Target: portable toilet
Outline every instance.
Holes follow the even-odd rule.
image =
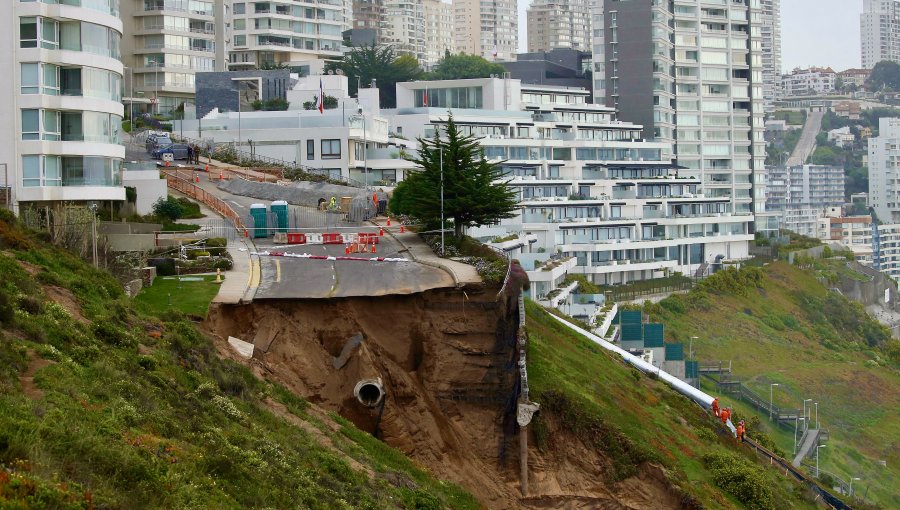
[[[283,200],[278,200],[271,203],[270,209],[276,219],[277,228],[277,232],[287,232],[288,228],[288,203]]]
[[[261,204],[253,204],[250,208],[250,214],[253,225],[253,238],[262,238],[267,237],[267,209],[265,205]]]

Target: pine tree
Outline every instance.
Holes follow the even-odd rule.
[[[461,237],[463,228],[488,224],[513,216],[518,206],[516,193],[508,185],[508,181],[502,181],[502,171],[499,164],[488,162],[476,137],[460,133],[451,114],[445,129],[443,139],[439,128],[432,139],[418,138],[420,148],[417,157],[409,159],[423,169],[412,172],[397,186],[391,199],[390,208],[393,213],[409,215],[424,223],[428,227],[440,226],[441,206],[441,174],[443,169],[444,209],[445,219],[452,220],[455,236]]]

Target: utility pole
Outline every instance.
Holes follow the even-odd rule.
[[[770,384],[770,399],[769,416],[769,420],[772,421],[773,409],[773,388],[776,386],[780,386],[780,384],[778,383],[774,383]]]
[[[237,153],[239,166],[241,166],[242,160],[240,145],[241,143],[241,101],[240,86],[240,82],[238,82],[237,98],[238,100],[238,142]]]
[[[826,447],[828,445],[817,445],[816,448],[816,478],[819,478],[820,474],[819,465],[819,449],[822,448]]]
[[[816,423],[816,427],[817,431],[820,427],[819,425],[818,410],[818,403],[816,402],[814,403],[815,407]]]
[[[699,338],[696,336],[692,336],[690,337],[689,348],[689,355],[688,359],[692,360],[693,358],[693,350],[692,348],[693,340]]]
[[[795,426],[794,445],[794,449],[793,453],[796,454],[797,452],[798,445],[797,444],[798,426],[798,422],[801,421],[805,420],[805,418],[799,417],[795,417]]]
[[[90,203],[90,210],[92,214],[92,251],[93,265],[97,268],[99,267],[98,260],[97,240],[96,217],[98,206],[96,203]]]
[[[808,430],[809,426],[807,414],[807,408],[806,403],[812,401],[812,399],[805,399],[803,402],[803,415],[805,422],[805,426],[804,431]]]

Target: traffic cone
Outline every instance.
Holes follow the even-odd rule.
[[[223,179],[223,175],[220,171],[219,177],[219,181],[222,181]]]
[[[374,243],[371,246],[371,253],[374,254],[376,253],[376,247]]]
[[[209,164],[207,163],[204,170],[205,172],[209,172]]]
[[[379,228],[379,236],[383,236],[384,234],[383,228]]]
[[[350,253],[350,245],[345,245],[345,255],[349,255]]]
[[[400,233],[404,233],[405,231],[404,226],[402,223],[400,226]]]
[[[389,216],[387,219],[387,226],[391,226],[391,220]]]
[[[170,163],[169,161],[165,161],[165,166],[166,168],[170,167]]]

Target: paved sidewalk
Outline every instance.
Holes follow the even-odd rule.
[[[416,233],[408,231],[400,233],[398,224],[387,227],[387,217],[378,217],[370,220],[373,224],[383,227],[388,234],[404,247],[412,259],[421,264],[439,268],[447,272],[453,278],[455,285],[459,287],[471,284],[481,284],[482,280],[474,266],[439,257],[433,251]]]

